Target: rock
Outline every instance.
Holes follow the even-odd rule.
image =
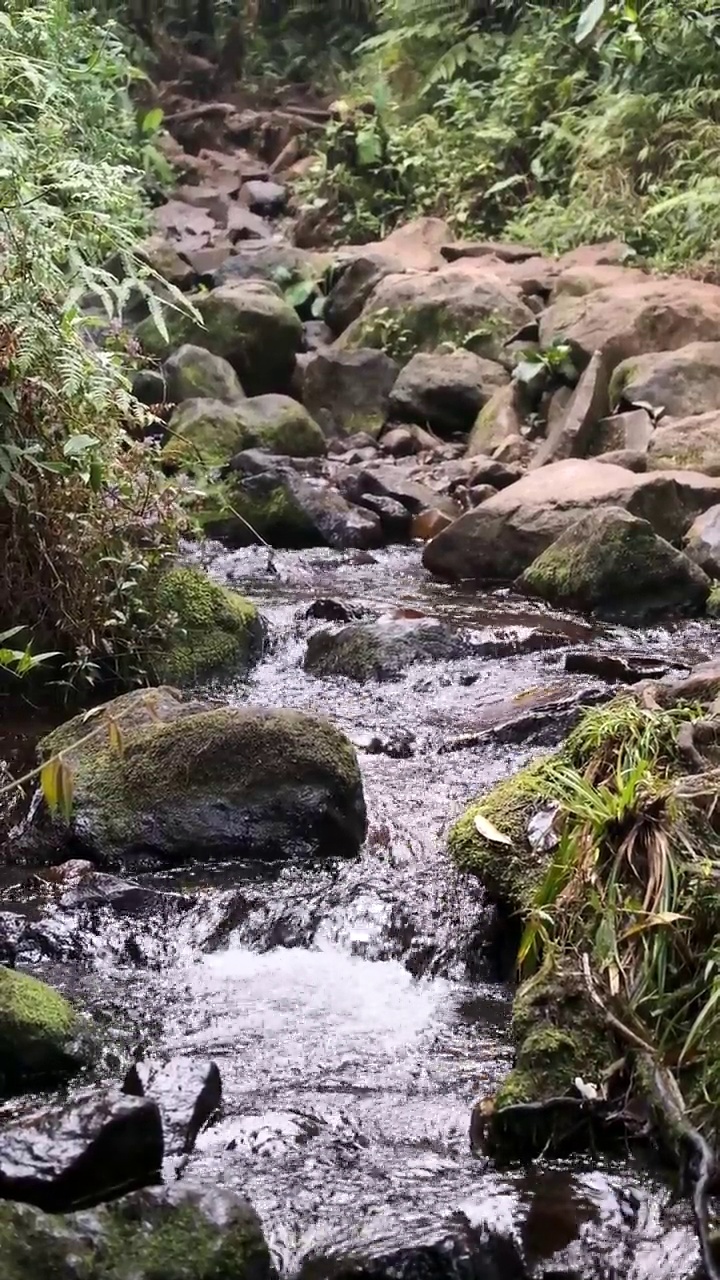
[[[241,284],[223,286],[206,293],[193,295],[190,300],[199,313],[203,324],[198,323],[191,314],[178,310],[168,311],[165,318],[169,336],[165,339],[150,316],[137,327],[137,338],[148,354],[165,359],[184,344],[199,345],[230,362],[250,395],[281,391],[289,384],[296,354],[302,342],[302,324],[294,309],[284,300],[276,288],[257,280],[251,280]]]
[[[624,360],[651,352],[672,351],[696,342],[714,342],[720,327],[720,287],[677,277],[662,279],[648,276],[645,281],[597,289],[585,296],[562,295],[541,315],[540,338],[543,348],[558,340],[569,341],[588,361],[596,350],[604,352],[610,371]]]
[[[472,485],[467,491],[467,503],[470,508],[476,507],[495,495],[498,491],[494,486],[485,484]]]
[[[412,518],[409,535],[411,539],[426,542],[433,538],[453,521],[451,517],[437,509],[430,509],[422,512]]]
[[[587,449],[587,456],[595,456],[610,453],[626,453],[646,455],[654,430],[651,417],[645,409],[640,408],[604,418],[597,422],[591,434]]]
[[[160,370],[144,369],[136,373],[132,382],[132,394],[140,403],[150,406],[164,405],[169,399],[167,392],[167,382],[165,376]]]
[[[342,602],[328,598],[315,600],[307,609],[304,616],[308,620],[318,620],[332,622],[349,622],[354,618],[360,616],[358,609],[354,606],[350,606]]]
[[[664,610],[700,612],[710,591],[710,581],[700,568],[685,555],[655,534],[650,524],[617,507],[605,507],[589,513],[565,530],[525,571],[516,584],[523,593],[539,597],[558,607],[571,607],[640,619]]]
[[[511,438],[520,437],[525,418],[521,390],[517,383],[512,383],[495,391],[479,414],[470,434],[466,450],[467,456],[484,455]]]
[[[387,537],[395,539],[404,539],[408,534],[411,522],[410,514],[405,506],[396,499],[380,495],[364,494],[360,500],[362,506],[379,517],[383,532]]]
[[[508,383],[509,375],[501,365],[462,349],[448,354],[416,354],[401,372],[390,394],[389,410],[393,417],[428,426],[442,434],[469,432],[480,410],[497,388]]]
[[[388,736],[369,733],[359,735],[353,739],[353,744],[358,750],[371,755],[384,755],[389,758],[400,759],[412,758],[414,754],[414,748],[415,736],[412,732],[400,730]]]
[[[282,185],[276,182],[267,180],[251,180],[243,184],[240,197],[242,201],[246,202],[252,212],[265,216],[276,216],[282,212],[287,201],[287,189]]]
[[[334,336],[324,320],[303,320],[303,343],[302,348],[304,352],[311,353],[328,348],[332,342]]]
[[[443,259],[449,262],[454,262],[463,258],[479,258],[492,257],[510,263],[522,263],[537,256],[537,250],[530,247],[509,242],[485,241],[460,241],[441,246],[441,252]]]
[[[409,665],[418,662],[449,661],[468,656],[473,650],[473,646],[442,623],[431,619],[408,619],[381,620],[376,623],[351,624],[336,631],[322,630],[309,637],[304,664],[305,670],[319,677],[341,676],[358,681],[399,679]]]
[[[163,647],[147,655],[155,677],[159,682],[168,681],[178,684],[188,684],[223,671],[241,676],[246,674],[253,660],[261,650],[264,628],[256,607],[243,597],[214,582],[202,571],[189,566],[180,566],[163,572],[152,593],[151,616],[165,628]],[[172,625],[167,629],[167,621],[172,619]]]
[[[618,366],[612,376],[611,397],[613,408],[620,404],[633,405],[648,404],[674,418],[683,418],[698,415],[717,408],[720,403],[720,341],[694,342],[674,350],[635,355]]]
[[[603,651],[574,651],[566,654],[564,666],[567,673],[593,675],[610,682],[625,684],[631,684],[646,680],[662,678],[673,664],[672,660],[657,659],[643,652],[623,652],[611,653]]]
[[[238,452],[256,447],[287,457],[320,457],[326,452],[326,442],[322,431],[303,406],[285,395],[270,394],[246,399],[231,406],[216,400],[193,399],[184,401],[172,415],[172,434],[162,448],[162,463],[169,468],[183,467],[194,470],[227,464]]]
[[[193,1150],[199,1132],[218,1116],[222,1105],[222,1087],[219,1069],[215,1063],[189,1058],[174,1058],[163,1064],[156,1062],[141,1062],[133,1064],[127,1073],[122,1087],[125,1094],[136,1097],[149,1098],[158,1104],[161,1113],[164,1137],[164,1154],[176,1156],[187,1154]]]
[[[300,380],[300,397],[309,412],[323,425],[327,436],[351,436],[361,432],[372,439],[379,434],[386,419],[389,393],[398,375],[398,364],[382,351],[372,350],[340,351],[335,348],[325,348],[312,354],[304,360]]]
[[[279,459],[281,465],[275,469],[233,478],[211,488],[198,515],[207,534],[237,546],[251,545],[257,541],[253,530],[274,547],[291,548],[324,545],[340,549],[377,547],[384,543],[379,515],[351,503],[325,480],[306,479],[298,475]]]
[[[156,234],[142,242],[135,251],[138,259],[149,267],[168,283],[181,290],[191,289],[196,279],[193,269],[179,254],[176,247],[162,234]],[[123,275],[122,270],[118,274]]]
[[[533,445],[520,434],[515,433],[507,436],[503,442],[492,449],[492,456],[494,460],[512,464],[519,464],[523,470],[527,469],[533,455]]]
[[[491,360],[498,360],[502,354],[504,341],[514,332],[533,319],[532,313],[512,288],[493,276],[485,276],[471,270],[463,273],[453,266],[433,273],[421,272],[387,276],[375,288],[365,304],[362,312],[337,341],[341,349],[372,347],[383,349],[391,356],[406,361],[418,351],[435,351],[445,341],[461,346],[473,334],[473,350]]]
[[[440,446],[440,442],[434,437],[416,425],[411,426],[394,426],[383,433],[380,442],[382,451],[396,457],[407,457],[429,450],[436,451]]]
[[[87,1056],[87,1048],[82,1047],[82,1026],[80,1018],[65,998],[53,989],[29,975],[0,966],[0,1093],[34,1086],[73,1075],[79,1070]]]
[[[388,275],[392,274],[395,268],[387,257],[379,253],[364,252],[352,260],[344,267],[329,292],[324,310],[324,318],[336,336],[342,334],[360,315],[367,300],[379,283]]]
[[[686,555],[703,569],[711,579],[720,579],[720,504],[710,508],[695,519],[688,532],[684,547]]]
[[[549,430],[545,440],[541,444],[531,464],[532,469],[566,458],[586,456],[597,423],[609,411],[608,391],[609,375],[602,352],[596,352],[581,377],[565,412]]]
[[[116,862],[143,855],[174,863],[189,858],[238,857],[270,859],[297,856],[355,854],[365,835],[365,812],[361,780],[354,752],[344,735],[328,721],[301,712],[217,706],[201,701],[183,702],[176,691],[165,687],[150,691],[138,690],[111,701],[107,709],[120,727],[125,745],[122,755],[111,747],[105,728],[81,747],[72,747],[88,730],[82,715],[55,730],[39,744],[42,759],[62,750],[74,771],[74,805],[71,820],[53,819],[55,833],[94,862]],[[35,818],[36,827],[43,822],[42,810]]]
[[[677,468],[703,472],[712,476],[720,476],[720,411],[714,411],[682,419],[663,419],[661,425],[656,428],[651,438],[648,449],[648,464],[651,469]]]
[[[596,686],[579,687],[573,683],[566,681],[548,687],[529,690],[508,699],[502,699],[482,709],[473,728],[468,732],[443,744],[439,750],[444,754],[493,743],[517,745],[556,746],[569,731],[578,723],[588,706],[609,700],[611,693]],[[562,639],[551,635],[530,637],[537,640],[536,649],[559,647]],[[508,646],[497,645],[499,657],[513,650]],[[514,651],[534,651],[530,642],[527,647],[519,646]]]
[[[594,508],[610,505],[622,507],[641,518],[649,520],[656,533],[670,542],[679,542],[697,514],[711,506],[720,495],[720,481],[688,472],[659,472],[640,475],[596,461],[569,459],[537,469],[458,519],[424,548],[423,564],[435,574],[456,579],[510,580],[516,577],[572,523]]]
[[[166,399],[174,404],[191,399],[198,399],[220,401],[230,404],[245,399],[245,394],[237,374],[227,360],[215,355],[201,347],[185,344],[165,361],[163,368],[167,388]]]
[[[404,223],[396,228],[382,240],[364,246],[363,251],[377,252],[391,262],[394,271],[430,271],[443,267],[445,263],[443,248],[454,239],[448,223],[439,218],[428,216],[423,216]]]
[[[237,246],[232,257],[228,257],[206,282],[211,287],[236,285],[244,281],[259,280],[275,285],[279,277],[292,281],[304,279],[320,279],[332,262],[332,255],[309,252],[283,242],[272,242],[247,241]]]
[[[160,1113],[156,1103],[148,1099],[130,1098],[116,1092],[85,1094],[61,1108],[51,1108],[23,1117],[22,1126],[5,1126],[0,1154],[0,1198],[31,1204],[47,1212],[62,1213],[94,1205],[157,1182],[160,1178],[163,1156],[163,1133]]]
[[[373,494],[399,501],[414,516],[427,509],[438,509],[445,512],[451,517],[458,516],[460,507],[450,499],[440,495],[425,485],[409,477],[399,466],[380,465],[364,468],[360,473],[352,473],[341,482],[341,487],[351,501],[362,501],[365,494]]]
[[[147,1189],[95,1209],[67,1215],[47,1214],[25,1205],[0,1204],[0,1233],[5,1280],[120,1280],[234,1280],[275,1280],[276,1275],[258,1218],[251,1205],[218,1186],[209,1191],[184,1185]]]

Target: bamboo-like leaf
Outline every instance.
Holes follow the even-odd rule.
[[[58,772],[57,776],[58,786],[58,804],[59,810],[65,820],[69,822],[72,816],[74,793],[74,773],[71,767],[61,755],[58,759]]]
[[[55,814],[59,808],[59,772],[60,762],[58,757],[52,757],[43,767],[40,774],[40,786],[47,806],[51,813]]]
[[[124,741],[122,733],[117,722],[112,716],[108,715],[107,720],[108,724],[110,749],[122,757],[124,751]]]
[[[477,814],[474,819],[475,828],[482,837],[492,843],[512,846],[512,841],[510,837],[498,830],[496,826],[481,814]]]

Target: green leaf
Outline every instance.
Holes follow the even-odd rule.
[[[382,159],[382,143],[377,130],[373,124],[358,131],[356,138],[357,161],[360,168],[367,168],[380,163]]]
[[[606,0],[592,0],[582,11],[579,18],[575,34],[575,43],[581,47],[587,45],[594,36],[605,15],[607,6]]]
[[[98,445],[100,441],[95,437],[84,434],[78,434],[70,437],[65,443],[63,449],[63,456],[73,458],[80,457],[90,449]]]
[[[290,286],[285,292],[285,299],[293,307],[298,308],[304,305],[316,292],[316,285],[313,280],[303,279]]]
[[[148,112],[144,117],[141,124],[141,129],[143,134],[151,134],[156,132],[162,124],[164,117],[164,111],[159,107],[155,107]]]

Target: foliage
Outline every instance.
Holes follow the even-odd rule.
[[[720,23],[714,0],[686,6],[674,0],[606,0],[474,5],[467,0],[384,0],[378,16],[380,31],[364,43],[350,92],[373,95],[388,142],[380,171],[359,156],[354,167],[334,157],[332,134],[323,148],[320,194],[352,202],[351,239],[389,230],[399,218],[427,212],[447,216],[457,231],[527,240],[551,251],[563,251],[583,242],[620,237],[643,257],[666,269],[697,262],[708,272],[716,270],[720,224]]]
[[[162,325],[151,282],[133,263],[132,246],[143,228],[142,172],[138,164],[157,120],[137,126],[127,93],[135,77],[115,30],[71,13],[67,0],[9,0],[0,16],[0,318],[0,616],[31,629],[35,637],[66,655],[65,678],[91,680],[112,672],[131,678],[141,673],[139,651],[147,642],[143,581],[176,542],[174,499],[154,466],[153,447],[140,442],[143,412],[130,396],[127,377],[133,350],[120,322],[125,302],[140,292]],[[123,265],[119,273],[104,266],[112,256]]]
[[[718,925],[717,873],[720,866],[720,832],[715,811],[717,775],[709,760],[706,772],[689,776],[680,738],[694,725],[709,725],[700,706],[646,707],[634,697],[620,697],[606,707],[588,713],[557,756],[544,767],[541,799],[558,805],[555,820],[556,846],[536,891],[519,952],[521,964],[535,966],[554,952],[574,958],[575,972],[589,971],[605,1006],[633,1038],[679,1073],[680,1082],[700,1121],[718,1127],[716,1080],[720,1035],[720,953],[714,941]]]

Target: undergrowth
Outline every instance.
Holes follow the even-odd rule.
[[[166,624],[144,613],[145,580],[176,547],[178,531],[174,496],[155,465],[154,446],[142,441],[143,412],[130,395],[128,378],[134,352],[120,320],[127,299],[141,291],[162,325],[151,284],[133,259],[132,249],[144,230],[142,159],[149,139],[131,106],[129,92],[135,76],[116,30],[73,12],[67,0],[7,0],[0,15],[0,498],[0,622],[25,629],[20,638],[59,652],[65,660],[60,679],[77,685],[109,675],[131,680],[143,677],[143,653]],[[103,267],[112,257],[123,266],[120,272]]]
[[[554,3],[475,5],[462,1],[384,0],[375,12],[379,28],[361,45],[354,74],[346,86],[349,104],[371,96],[377,109],[373,120],[357,117],[358,147],[337,152],[338,123],[331,124],[316,171],[306,177],[299,193],[304,200],[327,200],[329,216],[339,207],[343,221],[336,234],[355,240],[372,239],[408,216],[431,213],[447,217],[456,231],[468,235],[501,235],[557,252],[604,238],[622,237],[639,256],[667,269],[696,265],[711,276],[717,267],[720,221],[720,22],[716,5],[707,0],[688,7],[671,0],[647,0],[639,4],[563,2]]]

